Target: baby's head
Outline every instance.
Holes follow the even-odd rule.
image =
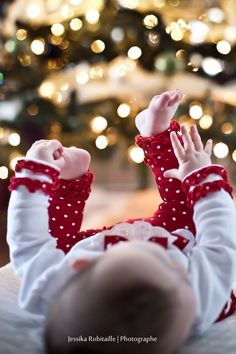
[[[162,247],[150,242],[135,241],[137,242],[124,242],[110,248],[105,254],[89,264],[85,262],[78,262],[78,268],[84,265],[74,276],[55,302],[49,316],[46,333],[46,342],[48,353],[53,354],[71,353],[86,354],[128,354],[132,353],[167,354],[171,353],[181,345],[188,335],[196,314],[194,293],[187,280],[187,275],[183,268],[173,261]],[[93,341],[89,338],[96,336],[110,338],[107,342],[97,340]],[[152,338],[148,344],[144,341],[139,344],[128,341],[148,338]],[[68,337],[74,337],[69,343]],[[117,335],[121,342],[117,343]],[[82,339],[87,337],[87,341]],[[112,341],[113,336],[116,340]]]

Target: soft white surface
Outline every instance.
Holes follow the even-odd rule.
[[[19,282],[13,272],[13,270],[10,264],[0,268],[0,342],[0,354],[39,354],[43,353],[41,335],[41,331],[37,317],[31,315],[19,309],[17,302],[17,298],[19,290]]]
[[[20,310],[17,304],[17,297],[19,289],[19,282],[13,272],[11,265],[9,264],[0,269],[0,306],[0,354],[43,354],[43,349],[41,335],[41,330],[39,326],[39,322],[36,317],[30,316],[26,313]],[[187,342],[177,354],[236,354],[236,314],[222,322],[216,324],[201,337]]]

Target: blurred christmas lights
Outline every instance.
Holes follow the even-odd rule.
[[[22,41],[26,39],[27,37],[27,31],[24,29],[21,29],[17,30],[16,34],[16,38],[20,41]]]
[[[157,26],[158,22],[158,18],[154,15],[153,14],[145,16],[145,18],[143,20],[144,25],[149,29],[151,29]]]
[[[121,103],[123,104],[120,104],[117,110],[117,114],[122,118],[124,118],[128,117],[131,111],[131,107],[127,104],[125,103]]]
[[[45,42],[43,38],[40,38],[33,40],[31,44],[31,49],[34,54],[39,55],[43,54],[45,49]]]
[[[106,119],[105,118],[101,116],[98,116],[94,118],[93,119],[90,124],[92,129],[95,133],[100,133],[104,130],[106,129],[108,124]]]
[[[70,23],[70,27],[73,31],[77,31],[81,29],[83,25],[82,21],[79,18],[75,18],[71,20]]]
[[[86,11],[85,17],[88,23],[92,24],[96,24],[99,20],[100,14],[98,10],[94,9],[90,9]]]
[[[203,115],[201,119],[199,121],[199,126],[203,129],[209,129],[213,122],[213,118],[209,115]]]
[[[0,166],[0,179],[7,179],[8,177],[8,168],[5,166]]]
[[[127,53],[128,57],[133,60],[136,60],[141,57],[142,53],[141,47],[140,49],[138,46],[134,46],[130,48]]]
[[[200,104],[199,104],[194,103],[190,105],[189,113],[191,117],[191,118],[195,119],[199,119],[201,118],[203,114],[203,110]]]
[[[56,36],[60,36],[64,33],[65,29],[63,25],[59,23],[55,23],[57,24],[53,24],[51,28],[51,30],[52,34]]]
[[[11,133],[9,136],[8,140],[10,145],[14,146],[18,146],[20,143],[20,135],[16,133]]]
[[[97,148],[101,150],[105,149],[108,145],[108,140],[106,136],[102,135],[101,135],[97,137],[95,141],[95,144]]]
[[[231,51],[231,47],[230,43],[224,40],[222,40],[218,42],[216,46],[217,49],[219,53],[226,55]]]
[[[105,43],[101,40],[96,40],[91,43],[91,48],[94,53],[100,53],[104,51],[105,47]]]
[[[144,153],[142,149],[134,145],[132,145],[128,150],[128,152],[130,159],[134,162],[138,164],[143,162],[144,160]]]
[[[216,157],[219,158],[224,158],[228,155],[229,151],[229,150],[228,146],[224,143],[222,142],[220,142],[216,144],[215,145],[213,149],[213,151]]]

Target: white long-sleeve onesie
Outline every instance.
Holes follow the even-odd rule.
[[[104,231],[79,242],[65,255],[63,251],[56,248],[56,240],[48,233],[48,196],[41,191],[30,193],[25,186],[19,186],[11,194],[8,212],[8,230],[7,237],[10,248],[10,257],[16,273],[22,282],[19,299],[20,306],[28,311],[39,315],[45,321],[49,310],[58,293],[74,273],[71,263],[79,259],[94,259],[104,254]],[[196,244],[187,252],[183,253],[175,245],[171,244],[167,251],[171,257],[180,262],[188,272],[188,277],[196,297],[197,307],[197,314],[192,333],[202,333],[216,320],[225,304],[229,298],[233,282],[236,278],[236,214],[234,205],[230,196],[224,189],[210,193],[205,197],[201,198],[194,204],[194,220],[197,232],[196,237]],[[36,174],[23,170],[17,177],[29,177],[43,181],[51,182],[48,176]],[[218,174],[211,174],[200,183],[222,179]],[[187,230],[178,230],[172,234],[186,235]],[[120,227],[139,227],[140,220],[133,224]],[[149,231],[152,235],[153,226],[149,225]],[[169,233],[162,228],[163,233]]]

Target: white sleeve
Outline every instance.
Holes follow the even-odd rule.
[[[16,275],[22,280],[19,300],[20,306],[34,312],[36,312],[29,307],[35,302],[34,299],[40,296],[37,292],[37,283],[39,278],[43,279],[43,274],[51,270],[65,258],[64,252],[56,248],[56,242],[55,238],[51,237],[48,231],[48,196],[39,190],[34,193],[30,193],[25,186],[19,186],[11,194],[8,211],[8,224],[7,239],[10,249],[10,256]],[[48,177],[44,176],[40,176],[40,180],[49,181]],[[17,177],[27,176],[26,171]],[[28,174],[32,177],[32,172]],[[40,307],[37,311],[40,313]]]
[[[220,191],[212,192],[206,196],[197,201],[194,207],[194,220],[197,232],[196,237],[197,245],[193,248],[189,258],[189,270],[188,268],[189,279],[196,296],[197,304],[197,319],[193,330],[200,334],[207,329],[218,317],[225,304],[229,298],[233,282],[236,278],[236,216],[235,207],[231,197],[225,190],[221,189]],[[207,181],[214,181],[222,178],[217,175],[212,175],[207,178]]]

